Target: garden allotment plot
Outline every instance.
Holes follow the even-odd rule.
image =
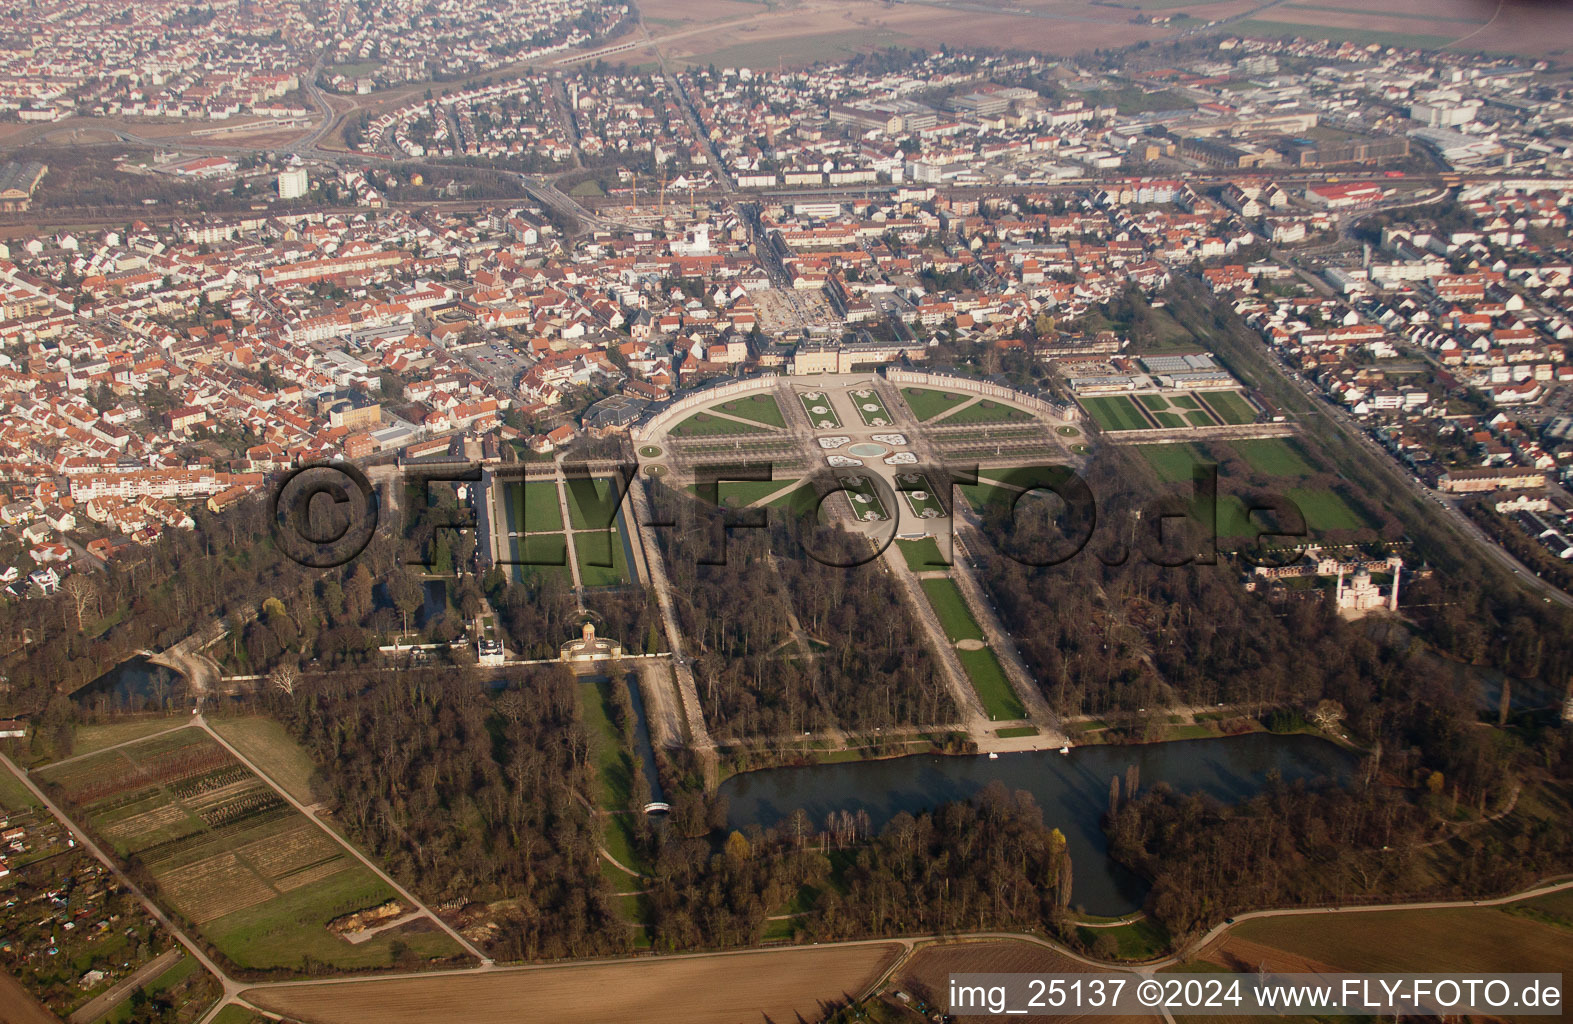
[[[233,962],[246,968],[301,968],[306,957],[341,968],[386,966],[392,962],[391,943],[400,940],[423,956],[449,956],[461,952],[441,933],[400,934],[393,930],[354,946],[326,929],[332,919],[397,898],[394,891],[310,820],[290,807],[281,796],[202,731],[190,727],[38,772],[41,779],[81,812],[90,827],[123,858],[137,861],[153,878],[159,895]]]

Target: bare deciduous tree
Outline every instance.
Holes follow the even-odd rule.
[[[299,679],[299,672],[296,666],[288,662],[282,662],[269,673],[268,679],[270,684],[288,697],[293,698],[294,691]]]
[[[98,600],[98,590],[96,584],[84,573],[74,573],[64,581],[63,588],[72,599],[74,603],[76,618],[79,630],[83,628],[86,610]]]

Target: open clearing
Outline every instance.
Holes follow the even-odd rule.
[[[246,990],[242,996],[256,1006],[312,1024],[358,1024],[371,1019],[383,1024],[417,1024],[452,1019],[454,1008],[463,1006],[466,1024],[515,1024],[522,1020],[549,1021],[555,1024],[735,1024],[739,1022],[819,1020],[827,1005],[859,996],[901,953],[897,943],[871,943],[857,946],[817,947],[527,969],[490,971],[486,973]]]
[[[289,735],[278,721],[264,717],[213,719],[211,726],[293,797],[307,805],[316,801],[311,791],[310,780],[315,769],[308,755]]]

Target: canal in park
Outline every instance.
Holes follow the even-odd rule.
[[[998,757],[921,755],[893,759],[767,769],[739,774],[724,781],[719,793],[727,798],[729,827],[773,826],[801,807],[818,827],[832,811],[867,812],[876,831],[901,811],[917,814],[947,802],[969,799],[997,778],[1010,790],[1030,791],[1043,811],[1045,823],[1064,832],[1073,862],[1073,904],[1094,915],[1115,916],[1138,910],[1146,896],[1147,883],[1109,859],[1100,820],[1107,810],[1111,778],[1136,764],[1143,792],[1161,782],[1180,792],[1201,791],[1230,804],[1248,798],[1263,789],[1274,770],[1285,781],[1347,778],[1357,762],[1354,753],[1312,736],[1255,733],[1234,737],[1135,745],[1105,745],[1076,748],[1064,756],[1056,751],[1011,752]]]

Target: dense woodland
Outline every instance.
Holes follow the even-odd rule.
[[[1465,899],[1499,895],[1566,871],[1573,862],[1573,834],[1566,826],[1569,808],[1564,801],[1554,804],[1562,823],[1511,817],[1483,825],[1455,827],[1446,823],[1460,815],[1443,772],[1428,775],[1421,799],[1383,784],[1321,789],[1272,783],[1266,792],[1237,806],[1225,806],[1200,795],[1183,795],[1161,785],[1123,805],[1108,823],[1111,855],[1154,880],[1145,908],[1179,940],[1200,934],[1230,914],[1263,907],[1378,902],[1408,898]]]
[[[1047,825],[1029,793],[1010,793],[997,781],[971,801],[948,803],[918,817],[902,813],[873,835],[865,815],[839,814],[820,824],[798,811],[776,829],[731,833],[724,839],[669,835],[660,850],[649,892],[658,947],[672,949],[757,943],[763,936],[767,920],[801,893],[810,895],[799,926],[814,942],[892,934],[949,932],[1001,927],[1044,929],[1063,919],[1072,891],[1072,868],[1063,835]]]
[[[512,669],[489,683],[456,670],[364,675],[348,671],[317,680],[291,698],[273,694],[269,707],[310,753],[346,827],[396,877],[436,903],[502,902],[490,948],[502,958],[578,957],[625,950],[628,940],[599,867],[597,824],[589,800],[592,772],[589,742],[580,714],[578,684],[568,669],[554,666],[536,670]]]
[[[721,515],[667,493],[660,500],[680,512],[677,526],[655,530],[670,578],[682,628],[694,646],[701,699],[710,725],[722,736],[774,736],[835,727],[861,731],[889,725],[952,722],[956,714],[915,623],[877,561],[869,562],[864,538],[798,521],[774,522],[769,529],[728,530],[725,548],[720,546]],[[848,564],[861,560],[867,563],[844,569],[824,562]],[[802,635],[791,629],[794,615]],[[809,556],[805,543],[821,557]]]

